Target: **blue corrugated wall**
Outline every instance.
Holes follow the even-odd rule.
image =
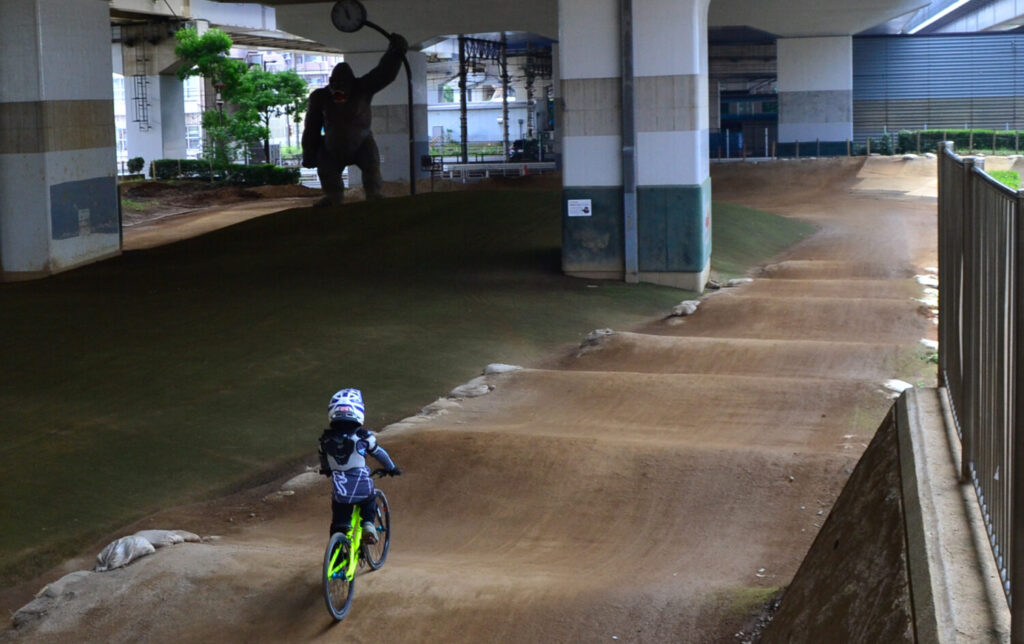
[[[854,138],[859,142],[903,129],[1024,129],[1024,34],[861,37],[853,40],[853,64]]]

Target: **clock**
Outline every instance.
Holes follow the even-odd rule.
[[[365,8],[359,0],[340,0],[334,4],[331,13],[331,21],[336,28],[343,32],[349,33],[357,31],[365,25],[367,20],[367,13]]]

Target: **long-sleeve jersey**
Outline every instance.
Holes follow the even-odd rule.
[[[344,503],[357,503],[371,497],[374,492],[374,484],[370,475],[371,471],[366,462],[366,455],[372,456],[387,470],[395,469],[395,464],[384,448],[379,445],[374,434],[365,428],[360,427],[354,430],[330,429],[325,430],[319,440],[320,446],[319,453],[322,472],[331,476],[334,486],[333,494],[336,501]]]

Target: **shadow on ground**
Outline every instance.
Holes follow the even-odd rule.
[[[5,365],[0,374],[0,468],[6,475],[0,498],[0,566],[5,586],[104,539],[113,529],[162,507],[205,498],[269,479],[302,460],[310,460],[329,394],[343,386],[362,386],[369,406],[369,424],[376,428],[412,413],[493,362],[531,363],[598,327],[627,328],[664,313],[687,294],[662,287],[581,281],[561,276],[559,194],[555,190],[434,194],[349,205],[339,210],[293,210],[259,218],[198,238],[122,257],[37,282],[0,285],[0,349]],[[723,205],[714,219],[726,272],[737,272],[758,263],[812,229],[807,224]],[[753,227],[766,232],[763,243],[730,251],[728,240]]]

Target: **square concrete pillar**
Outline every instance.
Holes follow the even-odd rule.
[[[559,56],[564,125],[562,142],[563,166],[563,269],[567,274],[591,278],[623,279],[626,273],[626,246],[629,235],[635,235],[639,280],[701,291],[709,273],[711,194],[708,158],[707,0],[633,0],[633,117],[623,119],[623,68],[619,0],[560,0]],[[633,127],[629,137],[635,141],[636,185],[636,229],[632,231],[625,214],[623,127]]]
[[[118,208],[109,12],[108,3],[98,0],[25,0],[4,6],[4,36],[0,43],[0,148],[0,264],[4,281],[39,277],[120,253],[120,226]]]
[[[852,38],[848,36],[782,39],[777,40],[779,117],[778,140],[785,143],[800,142],[844,142],[853,138],[853,83]]]

